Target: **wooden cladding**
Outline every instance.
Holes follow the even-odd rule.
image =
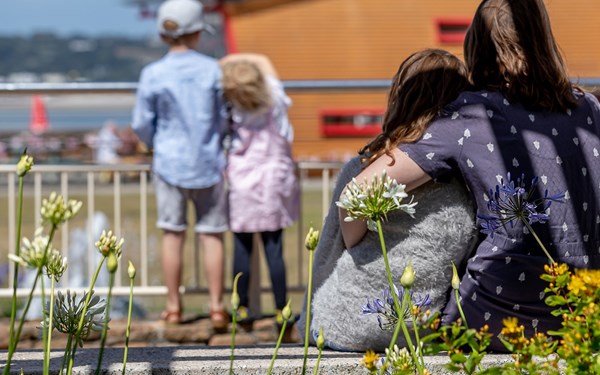
[[[446,49],[462,58],[462,39],[480,0],[248,0],[241,2],[236,10],[231,13],[231,29],[238,51],[260,53],[269,55],[283,80],[306,79],[391,79],[404,59],[414,51],[429,47]],[[289,114],[295,129],[294,156],[299,159],[330,159],[343,160],[352,155],[369,140],[371,136],[333,138],[323,131],[323,110],[338,109],[385,108],[387,91],[319,91],[288,94],[295,100]],[[600,75],[600,0],[546,0],[553,29],[572,77],[592,78]]]

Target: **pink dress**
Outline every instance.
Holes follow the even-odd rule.
[[[272,93],[272,107],[252,113],[233,108],[232,112],[233,134],[228,159],[227,173],[229,188],[230,229],[234,232],[247,232],[252,233],[282,229],[290,225],[297,219],[299,211],[299,189],[294,162],[291,155],[291,143],[293,139],[293,129],[288,119],[287,110],[292,102],[284,91],[281,82],[270,76],[266,78]]]

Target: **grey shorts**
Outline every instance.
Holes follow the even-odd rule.
[[[161,229],[178,232],[185,231],[188,225],[187,220],[187,214],[188,200],[194,204],[196,222],[194,226],[195,233],[221,233],[228,230],[228,218],[227,199],[223,180],[216,185],[207,188],[197,189],[190,189],[182,188],[169,184],[156,174],[153,177],[157,206],[157,227]]]

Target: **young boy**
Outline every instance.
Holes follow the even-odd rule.
[[[163,230],[162,249],[162,268],[168,292],[165,311],[160,316],[168,323],[181,323],[182,305],[179,292],[182,270],[182,255],[185,236],[188,200],[194,204],[196,216],[195,231],[198,235],[204,254],[204,262],[209,292],[211,322],[216,330],[226,329],[229,319],[222,302],[224,275],[223,233],[228,229],[226,200],[223,178],[225,163],[222,141],[226,123],[220,114],[221,100],[220,88],[221,72],[218,62],[195,51],[201,33],[206,27],[202,20],[202,4],[196,0],[166,0],[158,10],[158,28],[162,40],[169,45],[169,51],[163,58],[145,67],[141,72],[133,118],[132,128],[138,136],[153,152],[153,181],[155,185],[158,212],[157,227]]]

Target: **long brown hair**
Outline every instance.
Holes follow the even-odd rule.
[[[576,101],[573,95],[574,86],[569,79],[566,66],[552,32],[549,17],[542,0],[483,0],[476,11],[472,24],[466,34],[464,45],[464,53],[470,79],[477,88],[501,91],[509,101],[519,102],[528,108],[536,110],[561,111],[576,107]]]
[[[431,121],[440,114],[443,108],[469,86],[464,63],[452,54],[444,50],[436,49],[426,49],[414,53],[402,62],[392,81],[392,85],[388,97],[388,102],[382,125],[382,132],[358,152],[364,157],[360,158],[367,166],[383,154],[391,156],[393,165],[394,159],[391,151],[401,143],[414,142],[420,138]]]

